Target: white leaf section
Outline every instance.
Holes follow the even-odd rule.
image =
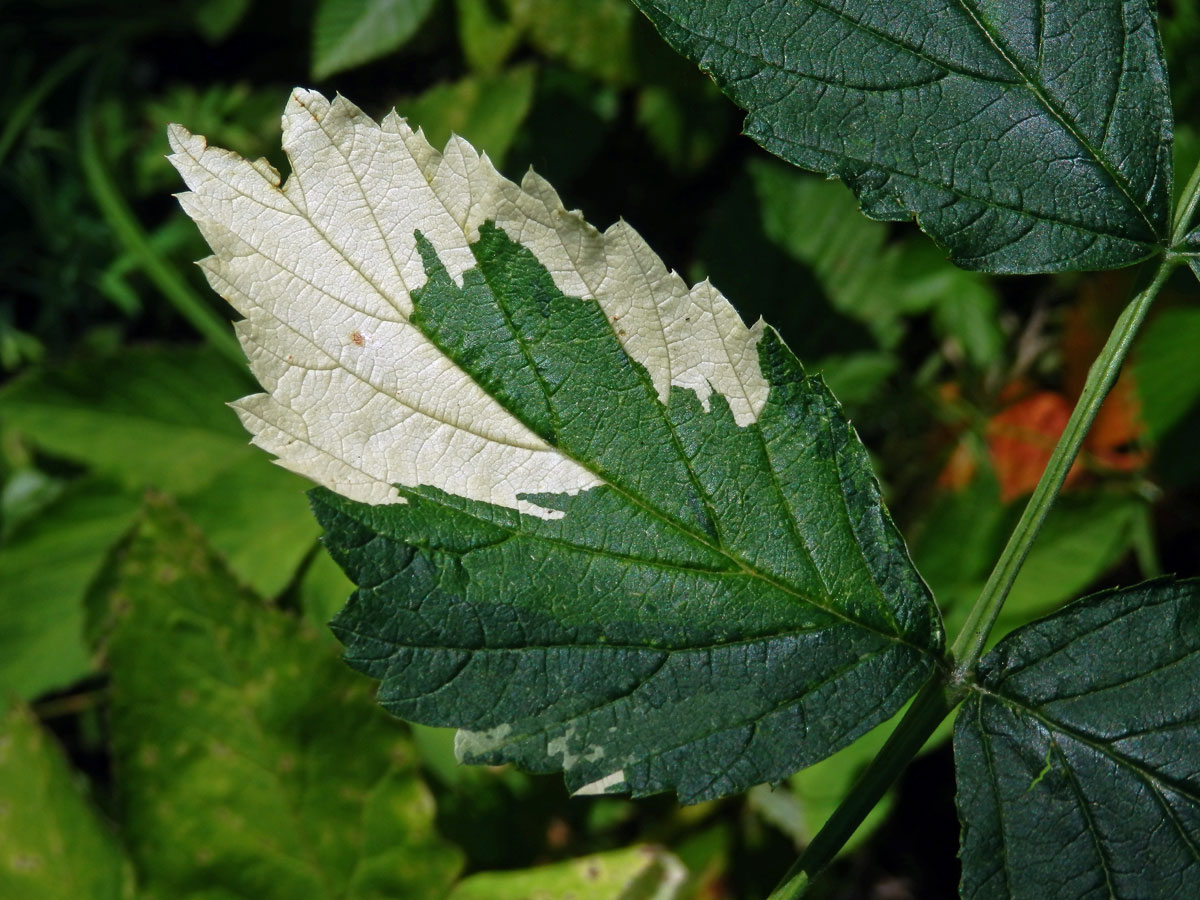
[[[369,503],[402,502],[393,485],[424,486],[550,518],[560,514],[519,498],[532,493],[575,493],[602,483],[590,471],[548,445],[496,402],[410,323],[411,293],[427,280],[413,233],[421,231],[457,282],[476,263],[469,247],[489,219],[536,255],[565,294],[600,303],[629,355],[646,367],[663,402],[671,385],[692,389],[706,405],[713,389],[726,396],[738,425],[755,422],[769,392],[756,358],[762,323],[749,330],[728,302],[706,282],[689,289],[623,221],[600,234],[575,211],[566,211],[549,183],[530,171],[520,187],[500,175],[488,159],[456,136],[440,154],[393,112],[379,125],[339,95],[332,103],[317,93],[296,89],[283,114],[283,146],[293,167],[286,185],[266,161],[248,161],[174,125],[169,131],[174,163],[191,190],[178,197],[214,251],[201,265],[214,288],[246,318],[236,326],[253,371],[265,390],[234,405],[257,445],[276,455],[280,463],[345,496]]]

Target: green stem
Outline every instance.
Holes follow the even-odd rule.
[[[941,722],[960,701],[964,692],[947,686],[944,673],[939,672],[916,696],[904,717],[849,793],[809,844],[767,900],[794,900],[803,896],[810,882],[833,858],[883,796]]]
[[[1186,236],[1197,206],[1200,202],[1200,162],[1193,170],[1181,196],[1179,204],[1176,209],[1171,239],[1171,246],[1179,244]]]
[[[121,194],[103,161],[95,136],[95,118],[88,103],[81,117],[79,132],[79,156],[91,196],[115,235],[167,300],[194,328],[241,370],[245,369],[245,356],[228,323],[188,285],[172,265],[157,252]]]

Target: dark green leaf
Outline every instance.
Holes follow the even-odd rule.
[[[1082,599],[1057,614],[1014,632],[982,660],[979,684],[959,712],[955,733],[959,812],[962,820],[963,897],[967,900],[1077,900],[1081,898],[1178,898],[1200,896],[1200,692],[1200,580],[1151,582]]]
[[[890,5],[862,0],[728,0],[699,4],[681,0],[634,0],[672,46],[707,70],[734,101],[749,111],[745,132],[785,160],[839,177],[854,189],[867,215],[898,220],[912,216],[965,267],[1001,272],[1055,271],[1123,266],[1154,255],[1164,245],[1171,188],[1171,119],[1166,78],[1152,8],[1146,0],[1049,0],[1040,4],[935,0]]]

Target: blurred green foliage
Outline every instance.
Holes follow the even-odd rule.
[[[667,800],[568,799],[557,779],[455,765],[450,734],[390,721],[369,701],[372,685],[343,668],[324,626],[351,587],[320,548],[300,480],[255,451],[226,403],[253,390],[222,304],[191,263],[207,251],[168,194],[182,188],[165,159],[165,124],[176,120],[217,143],[288,169],[278,149],[278,115],[293,84],[346,93],[374,116],[394,105],[438,145],[456,132],[482,148],[512,177],[532,164],[595,223],[626,217],[668,263],[694,279],[709,277],[749,319],[764,316],[839,395],[874,455],[894,512],[953,630],[995,560],[1021,501],[1002,502],[993,419],[1023,394],[1044,390],[1071,399],[1074,312],[1119,288],[1097,276],[996,279],[958,270],[914,227],[865,220],[845,187],[787,167],[738,136],[740,116],[704,75],[673,54],[625,0],[191,0],[171,5],[29,0],[4,4],[0,41],[7,77],[0,86],[0,444],[0,711],[0,897],[433,897],[520,896],[753,898],[764,896],[878,747],[886,728],[789,781],[722,803],[682,809]],[[1178,278],[1137,346],[1131,384],[1140,402],[1124,424],[1132,465],[1112,467],[1098,451],[1053,514],[1006,608],[1000,633],[1085,591],[1164,571],[1196,575],[1195,532],[1200,515],[1200,382],[1194,349],[1200,334],[1195,280]],[[1200,73],[1195,52],[1200,6],[1181,0],[1161,6],[1183,165],[1200,156]],[[890,860],[875,830],[890,816],[922,816],[901,798],[869,819],[835,878],[847,894],[900,876],[921,895],[926,859]],[[930,845],[929,859],[951,858],[953,846]]]

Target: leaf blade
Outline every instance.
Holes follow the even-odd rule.
[[[322,78],[361,65],[393,52],[412,37],[431,12],[437,0],[325,0],[318,4],[313,24],[312,70],[315,78]]]
[[[981,690],[967,700],[954,730],[960,814],[963,824],[964,898],[1071,896],[1185,896],[1200,887],[1200,784],[1193,754],[1200,715],[1194,688],[1200,657],[1200,581],[1175,581],[1164,580],[1085,598],[1050,617],[1019,630],[1003,640],[981,665]]]
[[[634,0],[672,46],[710,73],[733,101],[749,111],[744,131],[767,149],[792,163],[839,177],[853,188],[868,216],[886,219],[915,218],[963,267],[1010,273],[1114,267],[1146,259],[1165,246],[1170,192],[1171,115],[1164,68],[1152,10],[1147,3],[1051,1],[1039,13],[988,2],[924,2],[896,10],[869,3],[732,1],[699,6],[678,0]],[[1088,41],[1087,64],[1067,35]]]
[[[565,770],[572,790],[675,791],[690,800],[733,792],[818,760],[894,712],[934,667],[943,642],[936,611],[884,507],[865,452],[832,396],[764,325],[749,328],[707,282],[689,289],[624,222],[601,234],[560,204],[551,187],[532,173],[517,187],[457,138],[440,155],[395,116],[377,125],[344,101],[297,90],[287,111],[284,143],[296,168],[288,182],[176,129],[174,160],[194,192],[180,197],[217,251],[204,265],[212,283],[249,318],[239,326],[253,368],[268,391],[237,404],[257,443],[331,490],[311,495],[330,549],[361,589],[334,624],[352,664],[382,680],[380,702],[416,722],[460,727],[459,754],[474,761],[514,760],[533,770]]]
[[[135,894],[131,868],[115,836],[83,796],[62,753],[27,708],[15,704],[0,715],[0,792],[4,813],[0,818],[0,836],[6,851],[0,863],[0,888],[6,896],[50,900],[66,895],[108,900],[130,900]]]

